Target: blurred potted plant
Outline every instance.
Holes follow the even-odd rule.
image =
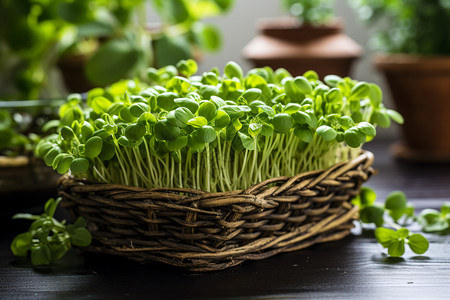
[[[169,64],[175,64],[181,59],[193,57],[194,49],[205,51],[214,51],[220,48],[220,32],[215,26],[200,22],[201,19],[225,13],[231,8],[234,0],[172,0],[168,1],[152,0],[151,4],[160,16],[162,23],[157,30],[149,31],[147,27],[146,8],[147,0],[94,0],[76,1],[66,0],[34,1],[30,0],[16,1],[9,0],[0,2],[0,99],[37,99],[57,97],[65,94],[58,68],[69,92],[83,92],[94,86],[104,86],[120,79],[142,75],[149,66],[160,67]]]
[[[7,205],[8,209],[2,211],[0,215],[5,215],[12,212],[7,210],[24,204],[29,205],[40,203],[44,200],[52,196],[56,196],[56,182],[59,177],[57,173],[47,168],[43,162],[33,156],[34,148],[41,137],[55,130],[52,126],[52,121],[49,122],[51,114],[57,110],[55,105],[60,104],[54,101],[45,101],[38,100],[34,101],[6,101],[0,102],[0,198],[9,201]],[[47,126],[42,125],[48,122]]]
[[[342,32],[343,27],[341,22],[333,17],[332,0],[283,0],[283,6],[290,13],[292,17],[262,20],[259,25],[260,34],[253,39],[244,49],[244,56],[256,66],[261,67],[267,65],[273,68],[285,68],[291,73],[297,75],[302,74],[308,70],[313,69],[322,77],[328,74],[335,74],[343,77],[349,75],[352,62],[361,55],[362,49],[359,45]]]
[[[8,0],[0,2],[0,100],[10,99],[28,99],[51,98],[60,95],[61,91],[56,81],[55,64],[60,50],[65,47],[66,40],[62,38],[71,34],[70,26],[61,20],[54,18],[51,13],[55,11],[56,1],[33,1],[29,0],[17,1]]]
[[[384,54],[377,54],[374,59],[374,64],[384,75],[388,84],[398,111],[405,117],[405,123],[402,127],[404,142],[397,145],[396,154],[401,157],[418,160],[450,161],[450,123],[448,119],[450,112],[450,54],[450,5],[449,1],[431,0],[417,0],[413,1],[397,0],[358,0],[353,2],[358,10],[360,17],[376,28],[375,36],[372,40],[373,46]]]
[[[58,7],[58,14],[54,17],[59,18],[73,25],[74,33],[70,46],[65,49],[58,62],[58,66],[64,79],[67,89],[71,92],[84,92],[95,86],[102,86],[125,77],[136,76],[149,65],[152,51],[149,51],[150,37],[145,30],[144,26],[138,23],[145,23],[145,16],[135,18],[138,11],[145,11],[145,0],[136,0],[124,1],[120,0],[108,1],[97,0],[81,1],[71,1],[63,0]]]
[[[217,51],[220,47],[220,32],[215,26],[200,22],[201,19],[225,13],[232,6],[232,0],[197,0],[193,1],[179,0],[164,1],[156,0],[151,0],[152,7],[159,15],[162,22],[154,28],[148,28],[147,19],[145,13],[146,0],[121,1],[101,1],[97,0],[83,5],[76,2],[65,3],[64,18],[70,22],[82,21],[77,23],[77,37],[59,64],[67,83],[74,82],[73,77],[81,78],[80,74],[86,73],[83,92],[93,86],[104,86],[121,79],[137,76],[142,77],[148,66],[160,67],[171,64],[176,64],[179,60],[193,57],[196,49],[203,51]],[[70,7],[81,6],[82,13]],[[79,92],[80,88],[73,87],[69,90]],[[77,16],[90,15],[88,19]],[[71,69],[74,75],[69,79]],[[92,13],[93,7],[96,12]]]

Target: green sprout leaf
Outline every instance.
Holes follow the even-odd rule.
[[[183,75],[187,77],[189,77],[196,73],[198,68],[197,64],[194,60],[190,59],[186,60],[180,60],[176,66],[179,72]]]
[[[164,92],[166,93],[159,94],[157,97],[157,105],[162,108],[168,111],[175,109],[177,106],[176,102],[175,104],[175,99],[178,98],[178,94],[171,92]]]
[[[325,141],[331,141],[335,139],[337,134],[337,132],[333,129],[330,127],[326,125],[323,125],[316,129],[317,134],[322,137]]]
[[[242,95],[242,96],[248,103],[252,102],[261,98],[262,92],[260,89],[256,88],[249,88],[251,89],[247,89]]]
[[[232,61],[231,61],[227,63],[224,70],[225,75],[230,79],[235,77],[242,81],[243,77],[243,72],[240,66],[236,63]]]
[[[27,257],[26,256],[29,250],[31,250],[32,244],[32,235],[30,232],[26,232],[16,236],[12,242],[10,247],[12,252],[15,256],[23,257]]]
[[[180,129],[177,127],[172,125],[165,119],[166,120],[161,120],[156,123],[154,127],[155,135],[158,139],[165,140],[173,140],[177,138],[180,134]]]
[[[375,235],[376,239],[384,248],[388,248],[398,237],[397,233],[392,229],[380,227],[375,230]]]
[[[382,207],[378,206],[368,206],[363,208],[360,212],[360,220],[365,223],[379,223],[383,218],[384,211]]]
[[[300,92],[304,94],[310,94],[313,90],[311,85],[308,79],[302,76],[297,76],[294,80],[295,84]]]
[[[389,109],[387,111],[386,109],[386,114],[393,120],[397,123],[400,124],[404,124],[404,119],[401,114],[393,110]]]
[[[73,128],[67,127],[69,126],[65,126],[61,128],[61,135],[64,140],[70,142],[75,138],[75,134],[72,129]]]
[[[94,98],[91,103],[91,106],[96,114],[101,114],[108,111],[108,110],[112,104],[113,103],[106,98],[102,96],[100,96],[95,98]]]
[[[206,125],[203,126],[197,130],[197,135],[200,140],[205,143],[210,143],[214,141],[217,137],[216,133],[213,127]]]
[[[84,174],[88,171],[89,167],[89,161],[85,158],[75,158],[72,162],[70,166],[70,171],[74,174]]]
[[[300,124],[309,124],[311,121],[311,116],[306,113],[302,111],[298,111],[290,115],[294,119],[295,123]]]
[[[130,141],[134,141],[134,142],[139,140],[145,135],[146,131],[146,130],[145,126],[141,123],[137,123],[135,124],[131,124],[126,127],[125,131],[125,135]]]
[[[253,139],[245,134],[240,132],[238,132],[238,134],[244,148],[248,150],[255,150],[255,144]]]
[[[202,127],[208,124],[208,120],[205,118],[201,116],[196,116],[188,121],[187,124],[192,126],[198,128]]]
[[[365,98],[369,96],[371,92],[371,88],[369,84],[365,82],[359,82],[352,88],[350,93],[350,97],[354,99],[361,99]]]
[[[199,105],[196,101],[189,98],[177,98],[173,101],[180,107],[185,107],[189,109],[193,114],[198,110],[199,106]]]
[[[393,257],[399,257],[403,255],[405,251],[405,244],[404,240],[395,240],[389,245],[388,250],[388,254]]]
[[[130,108],[130,112],[134,117],[138,118],[143,114],[150,111],[150,107],[147,104],[143,103],[134,103]]]
[[[101,152],[103,144],[103,142],[101,138],[97,136],[93,136],[86,142],[85,147],[85,153],[86,157],[91,158],[91,159],[97,157]]]
[[[217,111],[216,107],[213,103],[209,102],[204,102],[199,106],[198,111],[198,115],[203,117],[209,121],[210,121],[216,117]]]
[[[374,136],[376,135],[376,131],[375,127],[371,124],[367,122],[360,122],[356,127],[358,130],[367,136]]]
[[[339,76],[335,75],[326,75],[324,78],[324,80],[329,86],[336,87],[338,82],[339,82],[343,79]]]
[[[167,145],[169,150],[172,151],[177,151],[183,148],[187,145],[188,141],[188,137],[186,136],[179,136],[175,139],[170,141],[168,141]]]
[[[75,229],[70,238],[70,241],[73,245],[83,247],[90,245],[92,238],[90,233],[86,228],[80,227]]]
[[[417,234],[413,234],[408,237],[408,244],[412,251],[417,254],[423,254],[428,250],[429,246],[429,242],[423,235],[419,234],[415,233]]]
[[[51,252],[48,246],[49,245],[40,245],[38,246],[32,247],[31,252],[31,261],[33,265],[47,265],[50,263],[51,259]]]
[[[358,148],[366,140],[366,136],[364,134],[354,127],[351,128],[345,131],[344,136],[344,140],[348,146],[355,148]]]
[[[387,113],[379,110],[377,110],[373,112],[371,116],[371,123],[376,124],[377,124],[382,127],[386,128],[390,126],[390,119]]]
[[[400,218],[401,218],[406,211],[407,203],[406,196],[403,192],[399,191],[393,191],[387,196],[385,204],[385,208],[389,211],[389,213],[396,223]]]
[[[276,115],[275,115],[272,120],[272,124],[275,131],[279,133],[285,134],[289,133],[292,128],[294,124],[294,122],[292,118],[289,114],[285,113],[280,113]]]

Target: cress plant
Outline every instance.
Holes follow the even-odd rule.
[[[414,206],[408,202],[405,194],[401,191],[394,191],[389,194],[384,203],[375,202],[376,198],[376,193],[371,189],[367,187],[362,187],[359,195],[353,200],[353,204],[359,206],[360,210],[360,215],[359,220],[363,223],[369,224],[374,223],[377,227],[374,232],[376,240],[384,247],[388,249],[388,254],[393,257],[399,257],[403,255],[405,251],[405,244],[409,246],[412,251],[417,254],[423,254],[429,249],[429,242],[423,235],[416,233],[411,233],[409,229],[405,228],[416,221],[423,226],[422,231],[427,232],[431,232],[430,228],[438,229],[442,231],[449,227],[441,226],[441,221],[436,219],[444,219],[444,223],[448,224],[446,220],[446,216],[449,210],[448,204],[444,205],[442,211],[444,216],[435,218],[437,211],[426,209],[417,217],[414,213]],[[425,225],[422,221],[426,219],[430,221]]]
[[[79,217],[74,224],[68,224],[64,221],[60,222],[53,217],[61,198],[55,199],[51,198],[46,202],[44,213],[40,215],[23,214],[23,213],[13,216],[14,219],[23,219],[32,220],[33,222],[28,231],[20,234],[15,237],[10,246],[12,253],[16,256],[27,257],[29,253],[32,265],[47,265],[62,258],[73,245],[84,247],[90,245],[92,238],[90,233],[86,228],[86,222],[83,217]]]
[[[105,89],[97,88],[88,92],[86,104],[77,93],[69,96],[67,103],[61,106],[59,132],[41,141],[36,150],[37,154],[60,173],[70,172],[74,177],[141,187],[193,188],[211,192],[243,189],[267,179],[282,176],[292,176],[302,172],[327,168],[339,162],[347,161],[359,155],[361,145],[374,138],[376,126],[389,127],[391,119],[401,124],[404,120],[398,113],[385,107],[382,102],[382,93],[377,85],[332,75],[326,76],[323,83],[313,71],[294,77],[284,69],[273,70],[268,67],[253,69],[245,74],[239,65],[233,62],[226,64],[223,75],[216,68],[197,76],[197,64],[191,59],[173,66],[148,70],[148,82],[133,80],[120,81]]]

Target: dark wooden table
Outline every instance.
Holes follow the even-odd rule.
[[[9,244],[14,235],[26,230],[28,224],[3,217],[0,232],[0,299],[57,298],[96,299],[135,298],[158,299],[176,299],[180,298],[207,299],[330,299],[450,299],[450,236],[427,235],[430,241],[430,247],[426,255],[417,256],[408,250],[403,258],[389,258],[375,241],[371,232],[361,234],[355,229],[355,234],[341,241],[319,245],[293,253],[282,254],[262,261],[247,262],[239,266],[224,271],[208,273],[192,273],[156,263],[141,264],[112,257],[93,254],[78,255],[74,250],[55,265],[48,268],[31,268],[29,263],[14,258],[9,250]],[[396,161],[388,154],[388,142],[381,142],[365,147],[375,153],[375,166],[379,171],[367,185],[373,187],[381,200],[392,190],[403,190],[419,211],[423,208],[438,208],[444,201],[450,201],[450,165],[438,165],[407,164]]]

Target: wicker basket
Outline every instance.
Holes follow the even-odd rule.
[[[211,193],[196,190],[169,188],[148,189],[110,184],[105,184],[64,177],[59,182],[59,193],[65,199],[62,203],[75,217],[80,215],[86,218],[94,241],[88,250],[123,256],[140,261],[157,261],[195,271],[206,271],[219,270],[240,264],[246,260],[264,259],[279,253],[298,250],[319,243],[337,240],[347,236],[358,213],[358,208],[351,205],[350,200],[359,193],[360,185],[374,173],[372,167],[373,153],[363,152],[359,157],[346,163],[340,163],[328,169],[303,173],[293,177],[282,177],[266,180],[245,190]]]

